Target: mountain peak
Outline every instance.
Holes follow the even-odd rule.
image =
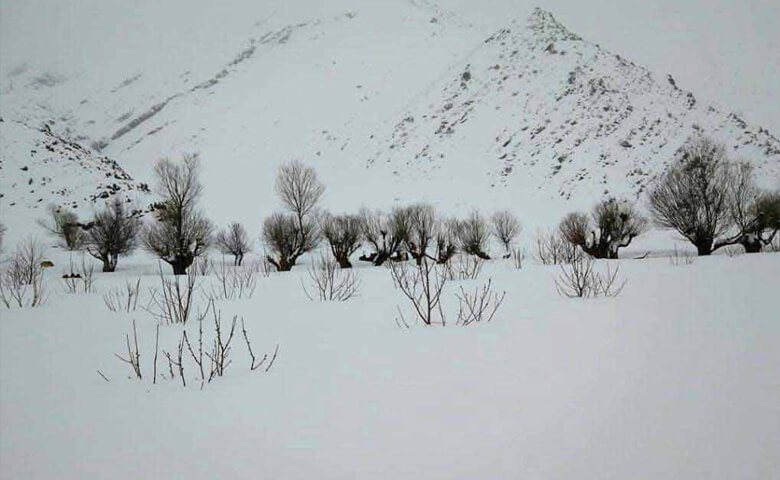
[[[537,6],[527,20],[527,27],[540,39],[547,42],[560,41],[576,41],[581,40],[581,37],[569,31],[565,26],[558,22],[550,12]]]

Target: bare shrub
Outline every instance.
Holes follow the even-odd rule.
[[[316,224],[313,220],[306,218],[300,225],[295,215],[282,213],[275,213],[264,220],[262,234],[263,241],[267,249],[266,259],[279,271],[290,271],[300,256],[314,248],[318,237]]]
[[[744,248],[742,247],[735,246],[731,245],[733,246],[728,246],[723,248],[723,250],[728,257],[731,258],[742,255],[742,254],[746,253]]]
[[[578,247],[565,239],[559,231],[554,231],[546,232],[538,231],[535,238],[536,255],[536,259],[544,265],[570,264],[578,257]]]
[[[512,255],[514,242],[521,230],[521,224],[518,218],[508,210],[495,212],[491,218],[492,234],[504,248],[505,252],[505,258],[510,258]]]
[[[681,155],[654,184],[649,193],[649,205],[652,216],[658,226],[675,230],[697,247],[698,255],[709,255],[714,251],[724,246],[735,243],[736,239],[727,235],[732,227],[733,223],[729,206],[729,183],[733,181],[733,170],[730,166],[724,146],[715,143],[709,139],[700,137],[692,140],[682,149]]]
[[[477,256],[485,260],[490,260],[490,256],[486,252],[490,236],[489,228],[485,219],[479,212],[475,210],[465,219],[459,222],[459,227],[457,231],[459,246],[460,250],[468,254]]]
[[[148,305],[143,308],[162,324],[186,324],[194,305],[195,295],[198,286],[195,271],[190,271],[183,277],[176,275],[172,278],[167,278],[159,266],[159,272],[160,288],[150,288],[150,300]]]
[[[58,246],[68,251],[76,251],[82,249],[84,242],[84,236],[77,215],[71,210],[59,207],[53,204],[47,207],[48,219],[39,219],[38,224],[56,238]]]
[[[0,301],[8,308],[15,306],[19,308],[36,307],[44,305],[48,297],[45,286],[43,260],[45,249],[34,237],[29,237],[19,243],[6,268],[0,271]]]
[[[103,294],[103,300],[105,304],[110,311],[115,313],[122,312],[129,313],[137,310],[140,294],[141,278],[139,277],[136,282],[126,281],[124,287],[116,287]]]
[[[94,265],[87,263],[84,255],[82,254],[80,265],[74,265],[72,258],[70,260],[70,274],[66,274],[62,276],[63,285],[66,292],[71,294],[86,293],[90,293],[94,292]]]
[[[447,323],[441,304],[441,296],[447,281],[445,273],[443,268],[424,258],[420,265],[410,266],[405,262],[389,262],[389,269],[395,287],[402,292],[414,309],[416,321],[420,321],[425,325],[431,325],[438,322],[443,326]],[[410,327],[399,307],[399,316],[398,323]]]
[[[408,235],[405,240],[407,248],[410,254],[419,266],[422,262],[423,258],[435,259],[430,256],[429,249],[432,248],[439,228],[435,209],[432,205],[420,203],[407,207],[405,214],[408,218]]]
[[[561,265],[562,274],[555,280],[556,289],[561,296],[572,298],[586,298],[603,296],[614,297],[620,294],[628,281],[619,282],[619,265],[613,269],[608,263],[604,274],[595,270],[595,261],[591,256],[580,254],[576,260],[567,265]]]
[[[3,251],[5,234],[7,230],[7,228],[1,222],[0,224],[0,253],[4,252]]]
[[[204,352],[210,361],[210,365],[208,383],[214,378],[223,376],[226,370],[232,362],[230,359],[231,347],[231,343],[234,336],[237,320],[237,316],[233,316],[230,326],[230,330],[227,334],[223,334],[221,316],[221,311],[216,310],[212,302],[212,308],[215,331],[215,337],[210,352]]]
[[[629,246],[633,239],[646,231],[647,225],[646,219],[640,215],[632,205],[627,202],[614,199],[609,199],[600,202],[595,206],[590,219],[587,215],[580,213],[572,213],[566,216],[559,225],[559,229],[563,238],[569,242],[580,247],[588,254],[596,258],[602,258],[617,259],[620,248]]]
[[[321,301],[346,301],[357,295],[361,284],[360,276],[354,271],[341,269],[336,262],[321,256],[319,259],[311,264],[308,271],[309,281],[310,288],[308,290],[302,280],[303,290],[307,297],[312,300],[317,299]]]
[[[123,362],[128,364],[131,368],[134,376],[140,380],[143,378],[140,361],[140,351],[138,345],[138,340],[135,320],[132,321],[133,339],[133,343],[131,346],[130,335],[126,333],[126,337],[127,359],[117,354],[114,355]]]
[[[219,263],[219,266],[213,269],[215,278],[210,282],[210,292],[209,296],[213,299],[222,300],[233,300],[248,299],[252,298],[256,288],[260,270],[251,265],[228,267],[224,261]]]
[[[670,256],[669,255],[670,264],[675,265],[673,266],[688,265],[694,263],[696,257],[693,253],[683,250],[679,250],[675,244],[674,250]]]
[[[114,272],[120,256],[129,254],[137,247],[137,238],[140,227],[140,218],[134,214],[126,214],[123,202],[119,198],[115,198],[107,207],[96,213],[92,222],[85,227],[84,242],[88,253],[103,263],[102,272]]]
[[[506,291],[500,294],[492,290],[492,279],[490,279],[481,287],[476,287],[473,293],[467,292],[461,285],[460,290],[460,294],[455,294],[459,301],[459,310],[456,324],[462,326],[467,326],[476,323],[491,321],[500,307],[506,295]]]
[[[323,214],[321,221],[321,229],[323,236],[326,240],[335,259],[341,268],[351,268],[350,256],[356,252],[361,246],[361,240],[362,222],[361,217],[352,215],[337,215]]]
[[[267,353],[258,361],[253,352],[249,338],[245,328],[244,320],[242,316],[241,321],[242,333],[251,359],[250,366],[250,370],[254,371],[262,367],[265,362],[269,358]],[[277,357],[279,349],[278,343],[270,360],[264,371],[267,372],[271,369]]]
[[[252,250],[249,242],[247,233],[243,225],[237,222],[232,222],[226,229],[219,232],[216,237],[215,242],[215,246],[222,254],[234,256],[234,266],[241,266],[245,255]]]
[[[360,260],[371,262],[379,267],[389,260],[403,260],[403,253],[402,248],[409,238],[410,222],[407,209],[395,207],[388,216],[380,212],[372,212],[364,208],[360,210],[362,234],[365,241],[375,250],[369,255],[360,256]]]
[[[155,214],[155,221],[145,229],[143,236],[143,245],[150,252],[171,266],[175,275],[185,275],[195,259],[203,255],[211,244],[213,227],[210,222],[197,207],[197,202],[202,193],[203,188],[198,178],[199,172],[199,160],[197,155],[185,155],[181,163],[175,163],[168,159],[163,159],[157,162],[154,170],[158,185],[158,192],[163,196],[163,200]]]
[[[442,264],[445,278],[449,281],[473,280],[478,278],[484,265],[485,261],[480,257],[461,253],[456,255],[452,261]]]
[[[211,259],[208,255],[202,255],[194,260],[192,267],[193,270],[196,275],[204,277],[209,276],[214,269],[213,261]]]

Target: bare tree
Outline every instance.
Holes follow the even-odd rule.
[[[698,136],[683,147],[681,155],[654,184],[649,193],[649,205],[652,216],[658,226],[675,230],[697,247],[698,255],[709,255],[717,249],[735,243],[737,238],[727,236],[733,225],[729,204],[729,183],[733,180],[729,163],[724,146],[716,144],[709,139]]]
[[[264,220],[262,232],[263,242],[270,253],[266,255],[267,260],[279,271],[290,271],[300,256],[314,248],[318,239],[317,226],[313,220],[306,218],[301,224],[295,214],[275,213]]]
[[[491,220],[492,233],[505,249],[505,258],[510,258],[512,254],[514,241],[521,230],[521,225],[519,219],[508,210],[505,210],[494,213]]]
[[[451,218],[449,219],[440,219],[437,223],[435,236],[436,248],[436,260],[437,264],[447,264],[457,252],[458,237],[458,233],[460,225],[457,219]]]
[[[400,207],[395,207],[388,216],[379,212],[372,212],[364,208],[360,210],[362,234],[364,239],[374,250],[370,255],[360,257],[361,260],[371,262],[378,267],[388,260],[399,260],[403,258],[402,248],[409,237],[410,227],[410,221],[407,210]]]
[[[82,229],[77,216],[72,210],[62,208],[52,204],[47,207],[49,218],[45,219],[39,219],[38,224],[46,230],[53,236],[57,238],[59,247],[71,252],[79,250],[83,247],[84,239]]]
[[[119,198],[115,198],[107,207],[97,213],[85,232],[85,244],[87,252],[95,258],[103,262],[103,272],[115,272],[119,256],[129,254],[137,247],[137,238],[140,227],[140,220],[137,215],[127,215],[123,203]]]
[[[213,227],[211,223],[197,208],[197,202],[202,193],[202,186],[198,180],[199,160],[197,155],[185,155],[181,163],[175,163],[168,159],[159,160],[154,169],[158,184],[159,191],[163,197],[163,201],[155,216],[155,221],[144,230],[143,241],[144,247],[171,266],[175,275],[185,275],[195,259],[202,255],[211,244]]]
[[[294,216],[296,225],[295,236],[296,250],[302,250],[301,254],[313,250],[319,242],[319,231],[313,218],[320,200],[326,188],[318,179],[316,173],[312,167],[305,166],[302,162],[295,160],[280,167],[277,173],[275,188],[277,194],[285,208]],[[298,256],[288,258],[292,263],[290,267],[294,266]]]
[[[406,239],[407,249],[418,265],[420,265],[425,257],[435,260],[428,252],[433,246],[437,233],[438,225],[435,208],[429,204],[420,203],[406,207],[406,214],[409,220],[409,233]]]
[[[741,244],[747,253],[758,253],[771,244],[780,229],[780,191],[773,192],[761,191],[755,184],[752,166],[747,161],[733,166],[732,174],[728,186],[728,194],[731,219],[737,230],[736,243]]]
[[[341,268],[351,268],[352,265],[349,259],[361,246],[361,241],[362,221],[361,217],[352,215],[336,215],[324,214],[321,219],[321,229],[323,237],[325,238],[335,259]]]
[[[458,232],[458,238],[460,249],[466,253],[477,256],[485,260],[489,260],[490,256],[486,253],[487,246],[490,236],[488,224],[480,212],[475,210],[464,220],[460,221]]]
[[[245,254],[252,250],[251,248],[245,228],[239,222],[233,222],[226,229],[219,232],[216,237],[215,241],[215,245],[220,252],[226,255],[232,255],[234,258],[234,266],[241,266],[244,258]]]
[[[569,242],[578,246],[594,258],[618,259],[618,249],[629,246],[633,239],[644,232],[647,227],[647,221],[628,202],[609,199],[598,203],[591,214],[592,219],[582,213],[572,213],[566,216],[559,225],[559,230],[562,236]]]

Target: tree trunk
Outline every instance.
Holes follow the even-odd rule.
[[[756,237],[752,238],[744,237],[740,240],[740,244],[744,247],[746,253],[760,253],[763,248],[762,242]]]
[[[352,268],[352,265],[348,258],[348,257],[341,256],[336,258],[337,261],[340,267],[340,268],[345,269]]]
[[[712,251],[712,248],[711,243],[699,243],[701,244],[696,244],[698,255],[699,256],[707,256],[711,255]]]
[[[103,265],[102,272],[106,273],[110,273],[115,271],[116,265],[116,261],[112,261],[111,257],[107,257],[103,259]]]

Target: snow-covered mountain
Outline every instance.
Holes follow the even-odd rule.
[[[3,220],[19,233],[37,216],[19,212],[52,202],[81,205],[150,181],[151,166],[156,158],[197,151],[203,156],[207,209],[221,223],[237,218],[254,228],[276,205],[271,185],[276,165],[297,157],[316,166],[329,188],[325,205],[338,210],[426,199],[447,210],[512,206],[532,225],[552,222],[564,211],[583,208],[605,194],[636,198],[691,134],[704,133],[728,144],[733,155],[753,160],[764,183],[774,186],[780,180],[780,143],[771,132],[680,88],[671,75],[667,79],[581,38],[541,8],[494,31],[427,0],[409,2],[319,6],[306,9],[284,8],[284,3],[245,7],[241,21],[223,11],[211,24],[203,18],[190,18],[191,28],[183,28],[179,9],[147,16],[149,37],[129,32],[126,39],[104,39],[116,49],[101,57],[101,69],[75,68],[66,73],[38,68],[34,63],[4,64],[0,85],[3,145],[0,184]],[[47,139],[76,148],[32,162],[27,160]],[[49,188],[24,190],[19,186],[41,178],[52,178]],[[80,158],[80,175],[69,174],[73,157]],[[123,171],[114,178],[108,181],[106,166]]]

